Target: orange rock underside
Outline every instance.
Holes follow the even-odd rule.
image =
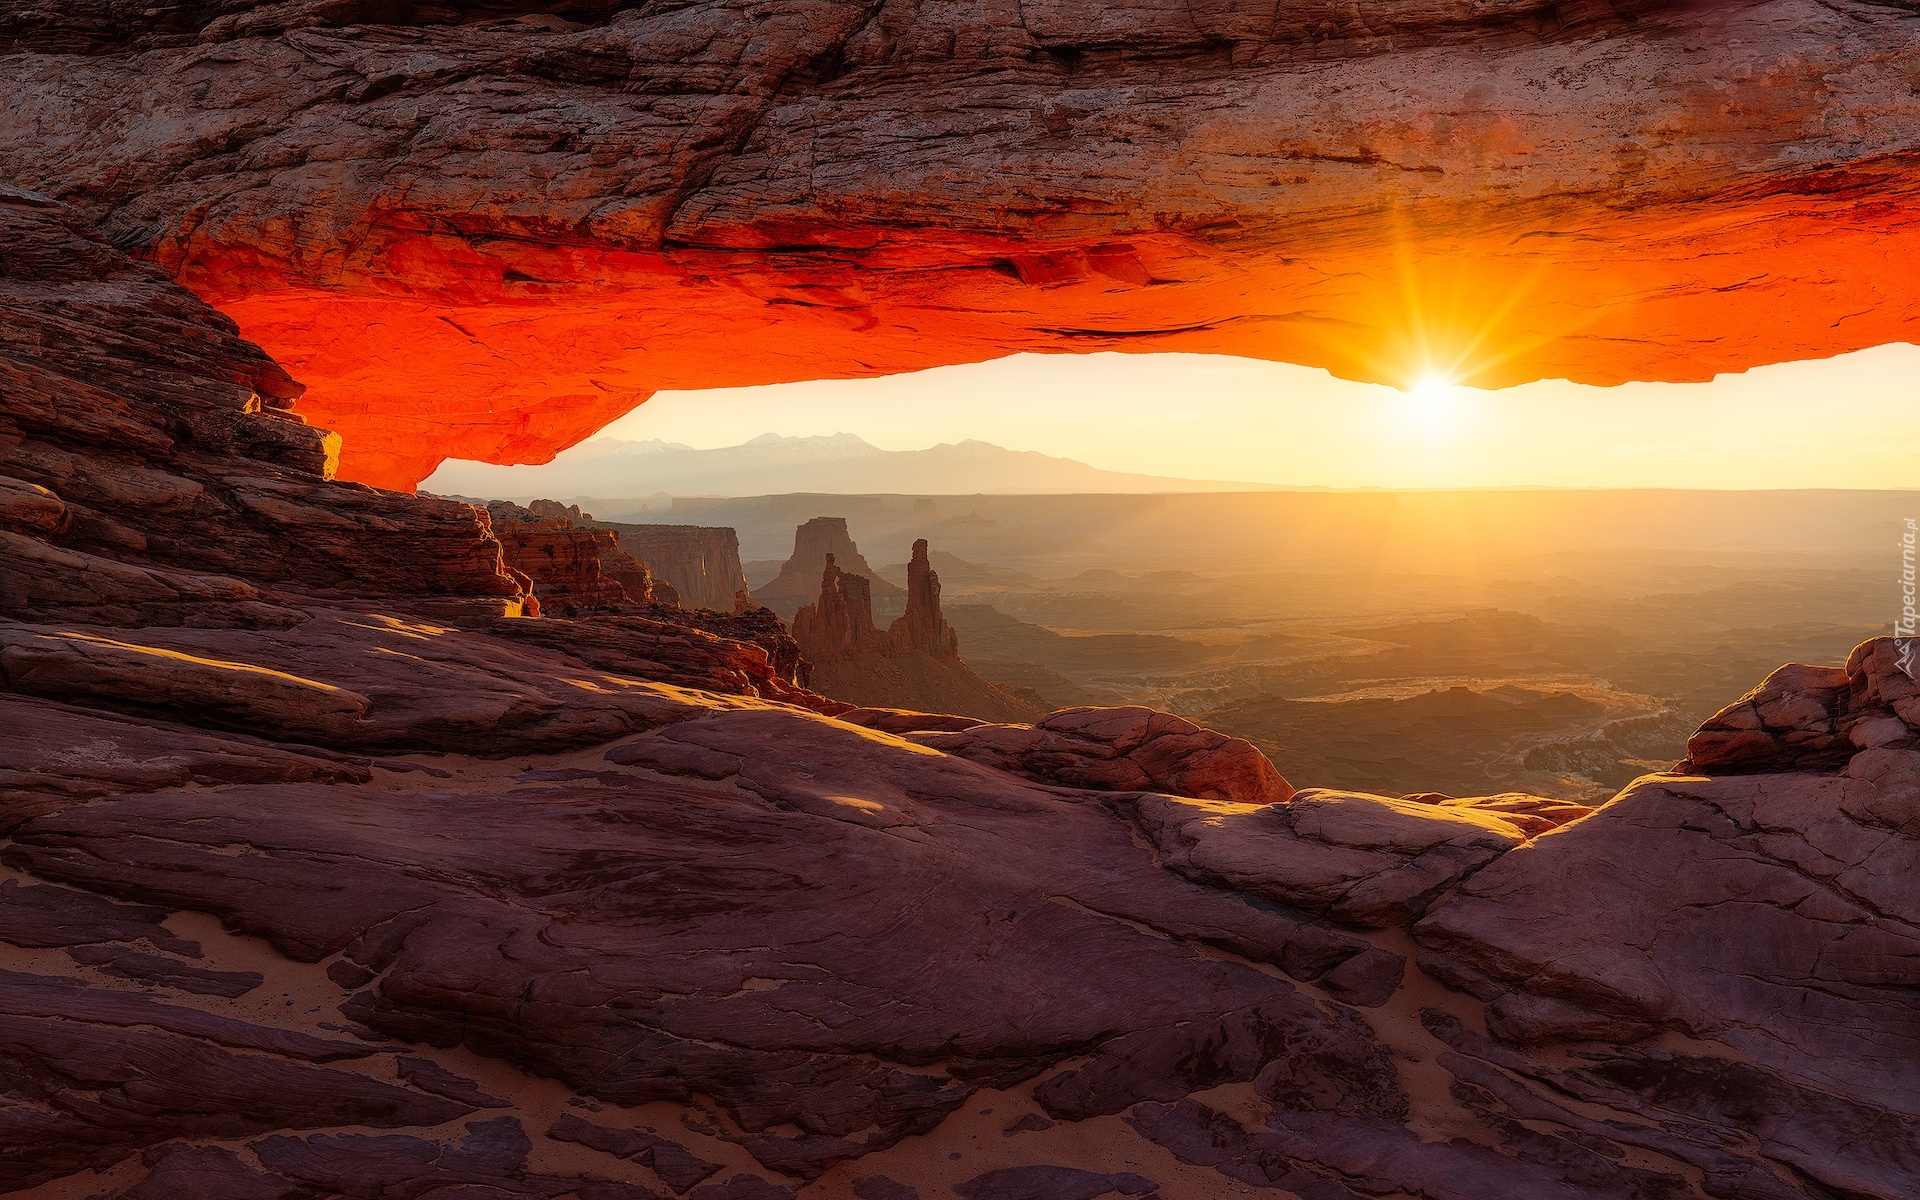
[[[807,250],[624,252],[603,247],[413,235],[393,242],[325,291],[293,280],[248,248],[201,241],[177,272],[310,387],[298,410],[345,437],[340,476],[391,488],[411,489],[448,456],[504,463],[541,463],[645,400],[652,392],[895,373],[1022,352],[1177,351],[1229,354],[1322,367],[1344,378],[1403,386],[1433,372],[1484,388],[1555,377],[1604,386],[1634,380],[1695,381],[1772,362],[1818,358],[1915,337],[1920,307],[1907,275],[1920,256],[1920,206],[1897,170],[1820,195],[1777,195],[1665,212],[1616,211],[1585,205],[1504,222],[1461,211],[1197,238],[1162,234],[1017,242],[848,230],[787,232]]]

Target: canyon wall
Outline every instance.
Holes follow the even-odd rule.
[[[689,609],[707,609],[722,613],[735,612],[737,598],[748,590],[740,560],[737,535],[732,528],[708,528],[674,525],[640,525],[596,521],[593,526],[618,533],[620,548],[646,563],[656,581],[665,581],[673,591],[672,602]]]
[[[544,516],[508,501],[496,500],[487,504],[493,534],[501,545],[504,564],[532,580],[532,594],[545,606],[552,609],[578,608],[593,609],[627,604],[635,601],[621,582],[605,569],[606,559],[623,557],[616,534],[608,531],[577,528],[570,516]],[[651,584],[642,590],[639,602],[651,601]],[[627,565],[627,574],[635,575],[632,565]]]
[[[1434,372],[1486,387],[1540,378],[1685,380],[1908,339],[1920,309],[1912,290],[1892,285],[1920,253],[1915,161],[1920,161],[1920,25],[1894,0],[1383,3],[1336,10],[1227,6],[879,5],[857,0],[709,0],[667,7],[355,3],[116,5],[7,0],[0,21],[0,174],[97,215],[115,244],[149,256],[221,308],[311,389],[307,413],[345,436],[342,477],[407,488],[445,457],[541,462],[658,391],[895,372],[1022,351],[1186,350],[1283,360],[1401,386]]]

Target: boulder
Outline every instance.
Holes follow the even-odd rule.
[[[1436,896],[1526,840],[1526,832],[1501,816],[1468,808],[1447,808],[1357,793],[1310,788],[1281,804],[1253,805],[1143,795],[1135,804],[1139,822],[1172,869],[1196,879],[1277,901],[1349,924],[1370,928],[1404,924],[1419,917]]]
[[[1201,728],[1181,718],[1140,707],[1084,707],[1056,711],[1031,726],[981,724],[962,729],[907,734],[915,742],[1045,783],[1107,791],[1156,791],[1174,795],[1251,804],[1281,803],[1294,795],[1291,787],[1251,743]]]

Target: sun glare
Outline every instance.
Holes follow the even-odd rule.
[[[1412,386],[1406,394],[1408,411],[1411,418],[1431,431],[1435,430],[1446,422],[1456,405],[1458,394],[1457,386],[1448,378],[1438,373],[1429,373]]]

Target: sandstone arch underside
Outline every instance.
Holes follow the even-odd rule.
[[[88,210],[119,245],[153,257],[227,314],[309,388],[298,411],[343,435],[342,477],[409,488],[445,457],[541,462],[659,390],[888,373],[1021,351],[1201,350],[1323,366],[1346,378],[1402,384],[1433,370],[1470,382],[1680,380],[1916,338],[1920,301],[1920,20],[1913,3],[1794,0],[1727,4],[1405,0],[1352,4],[1145,0],[1095,6],[1052,0],[795,0],[418,6],[401,0],[206,0],[174,4],[0,2],[0,175]]]

